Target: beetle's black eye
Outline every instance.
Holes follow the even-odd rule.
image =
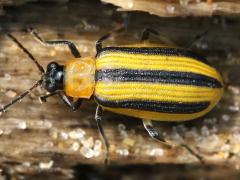
[[[58,88],[55,80],[50,80],[52,81],[48,81],[50,82],[46,84],[46,88],[49,92],[53,92],[57,90]]]
[[[51,71],[57,69],[59,65],[55,62],[50,62],[52,63],[49,63],[47,67],[47,71]]]

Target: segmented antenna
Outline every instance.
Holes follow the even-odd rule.
[[[2,107],[0,110],[0,112],[4,112],[11,106],[22,99],[27,95],[35,88],[42,84],[42,80],[38,80],[31,88],[24,92],[14,99],[7,104],[3,106]]]
[[[38,68],[41,73],[43,74],[45,73],[44,69],[38,62],[30,52],[12,35],[13,34],[7,33],[7,36],[13,40],[24,53],[28,55],[28,56],[35,64]]]
[[[7,104],[2,106],[0,109],[0,112],[4,112],[10,107],[14,104],[22,99],[27,95],[35,88],[42,84],[42,80],[43,79],[39,80],[29,89],[18,96]],[[8,37],[12,39],[23,52],[28,55],[28,56],[35,64],[38,68],[41,73],[44,74],[45,72],[43,68],[37,61],[31,53],[18,41],[14,36],[9,33],[6,33]]]

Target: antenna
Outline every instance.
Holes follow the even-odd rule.
[[[0,109],[1,114],[3,112],[4,112],[10,107],[14,104],[21,100],[22,99],[27,95],[34,89],[40,85],[42,84],[42,79],[40,80],[38,80],[31,88],[24,92],[14,99],[7,104],[2,106]],[[6,33],[8,37],[12,39],[23,52],[28,55],[28,56],[35,64],[38,68],[41,73],[44,74],[45,72],[43,68],[34,57],[18,40],[12,35],[10,33]]]
[[[30,52],[12,35],[13,34],[7,33],[7,36],[13,40],[24,53],[28,55],[28,56],[35,64],[38,68],[41,73],[43,74],[45,73],[44,69],[38,62]]]
[[[0,112],[4,112],[11,106],[22,99],[27,95],[35,88],[42,84],[42,80],[38,80],[31,88],[24,92],[14,99],[7,104],[3,106],[2,107],[0,110]]]

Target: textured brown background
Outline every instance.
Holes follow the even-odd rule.
[[[52,60],[63,63],[72,58],[67,48],[63,47],[45,47],[35,41],[31,35],[22,30],[31,27],[35,27],[44,39],[68,39],[74,41],[83,56],[95,55],[95,41],[104,34],[110,31],[123,22],[127,23],[127,31],[107,41],[104,45],[111,45],[131,43],[138,43],[141,32],[145,27],[154,28],[177,44],[183,46],[190,42],[196,35],[208,29],[208,34],[194,46],[193,50],[206,56],[210,62],[221,72],[227,85],[223,99],[215,109],[205,117],[193,121],[182,123],[155,123],[159,130],[165,134],[166,138],[179,142],[184,142],[205,158],[207,166],[203,166],[190,154],[185,149],[178,147],[173,149],[169,149],[148,137],[139,120],[113,114],[106,112],[103,125],[111,145],[111,164],[116,165],[105,168],[101,166],[104,159],[104,149],[101,143],[94,119],[95,103],[86,101],[78,112],[73,113],[57,98],[50,98],[46,104],[41,105],[36,96],[45,93],[41,88],[37,89],[28,97],[1,116],[0,127],[0,164],[2,168],[4,177],[6,172],[13,177],[60,177],[64,179],[71,177],[102,178],[142,178],[145,172],[149,172],[153,178],[195,178],[199,177],[218,178],[238,178],[239,174],[240,145],[239,90],[240,81],[239,76],[240,53],[239,49],[240,29],[240,20],[238,16],[190,17],[163,18],[146,13],[136,12],[129,13],[116,11],[116,7],[95,1],[46,1],[42,2],[12,1],[5,1],[0,18],[0,28],[12,33],[16,36],[39,61],[44,67]],[[29,88],[39,77],[37,70],[26,56],[5,34],[0,33],[0,103],[5,104],[15,95]],[[164,165],[152,166],[157,163],[167,163]],[[189,164],[187,165],[172,165],[174,164]],[[158,42],[157,38],[152,41]],[[16,6],[16,2],[21,3]],[[130,164],[139,164],[134,166]]]

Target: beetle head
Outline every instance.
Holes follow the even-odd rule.
[[[48,64],[47,69],[42,78],[42,84],[43,88],[47,90],[49,92],[53,92],[57,90],[62,90],[63,88],[64,70],[63,66],[55,62],[52,62]]]

